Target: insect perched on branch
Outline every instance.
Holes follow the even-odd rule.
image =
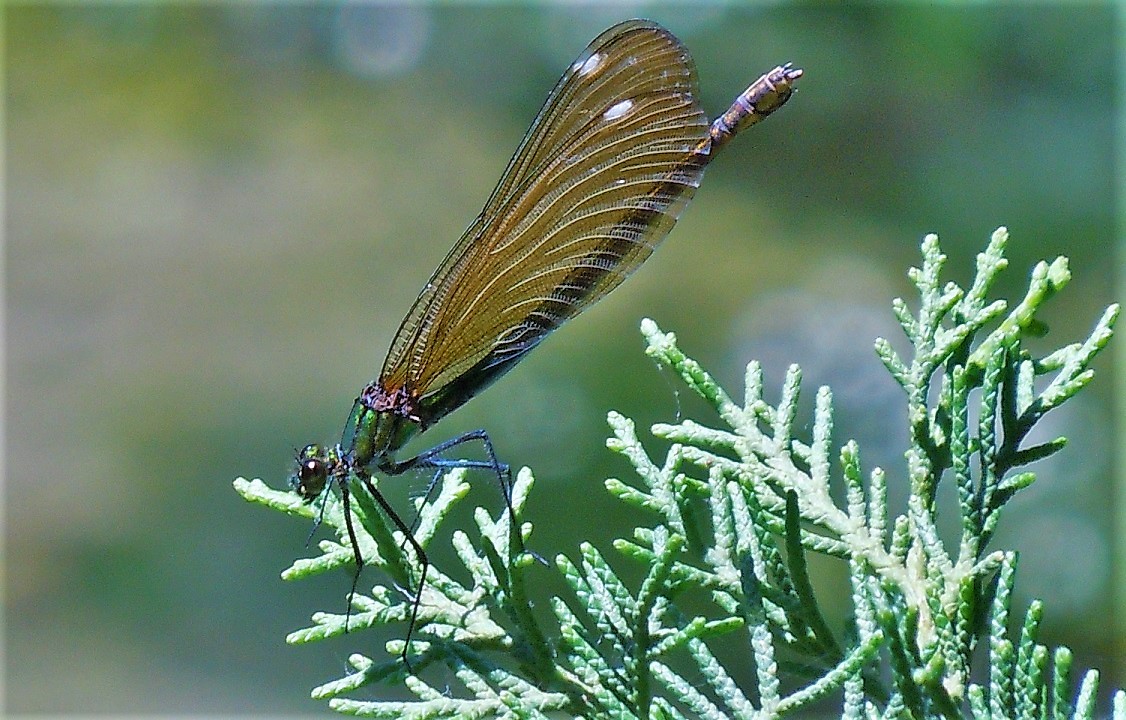
[[[377,379],[361,390],[337,445],[307,445],[299,452],[291,486],[309,503],[336,485],[343,501],[345,524],[357,566],[352,595],[363,564],[351,511],[350,482],[356,478],[412,547],[420,566],[403,655],[406,662],[429,559],[409,528],[370,480],[374,473],[394,476],[416,468],[434,472],[427,500],[441,473],[450,468],[478,468],[494,473],[512,519],[510,468],[498,460],[485,430],[463,433],[405,460],[395,454],[413,437],[425,431],[510,370],[550,333],[610,292],[646,260],[676,222],[717,151],[735,134],[769,115],[787,102],[802,71],[787,64],[775,68],[750,85],[720,117],[710,123],[699,103],[696,73],[690,54],[675,36],[654,22],[631,19],[601,33],[568,68],[547,99],[483,209],[429,279],[400,326]],[[486,460],[450,458],[448,452],[469,442],[481,442]],[[516,548],[522,552],[522,540],[514,527]]]

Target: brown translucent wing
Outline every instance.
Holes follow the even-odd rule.
[[[570,67],[553,90],[483,210],[435,272],[400,327],[378,381],[385,393],[405,392],[422,424],[431,424],[504,373],[553,330],[608,293],[644,261],[669,230],[698,185],[708,156],[696,152],[707,147],[708,121],[698,104],[695,71],[687,51],[671,33],[650,22],[629,20],[601,34]]]

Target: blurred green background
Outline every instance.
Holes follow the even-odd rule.
[[[903,401],[871,350],[879,334],[903,345],[888,306],[895,295],[914,300],[904,275],[926,231],[940,233],[953,279],[968,280],[975,256],[998,224],[1011,228],[1011,267],[1000,293],[1020,293],[1034,260],[1069,255],[1075,281],[1047,310],[1055,345],[1080,339],[1109,302],[1115,301],[1115,203],[1116,19],[1112,5],[1000,6],[863,5],[854,7],[603,5],[480,8],[388,5],[5,6],[7,395],[5,519],[6,711],[13,713],[298,713],[323,711],[308,689],[343,672],[349,652],[379,653],[368,637],[295,649],[282,641],[316,609],[344,609],[346,574],[290,585],[277,576],[304,548],[308,526],[243,503],[230,486],[240,474],[283,486],[296,445],[336,440],[357,391],[376,374],[394,330],[430,272],[480,208],[552,84],[591,38],[619,19],[648,16],[675,31],[696,57],[705,108],[715,115],[759,73],[790,59],[807,71],[788,107],[726,148],[662,250],[616,294],[550,339],[513,373],[426,436],[434,442],[475,427],[487,427],[503,460],[536,469],[533,547],[547,557],[630,532],[600,483],[629,469],[603,447],[609,408],[634,416],[640,427],[704,411],[644,357],[637,322],[652,316],[737,394],[747,359],[762,359],[774,394],[788,362],[803,364],[808,402],[817,384],[832,384],[837,402],[837,442],[858,438],[865,461],[903,479]],[[1042,479],[1010,507],[995,545],[1021,550],[1021,607],[1034,595],[1047,601],[1046,641],[1071,644],[1079,667],[1099,667],[1106,683],[1122,685],[1126,665],[1116,651],[1112,530],[1113,378],[1107,357],[1090,391],[1046,419],[1042,438],[1067,435],[1072,445],[1037,468]],[[400,507],[425,484],[418,478],[383,484]],[[496,508],[496,489],[480,478],[470,502]]]

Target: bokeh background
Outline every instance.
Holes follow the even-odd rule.
[[[1121,35],[1110,3],[1032,7],[903,5],[631,6],[215,5],[5,6],[6,159],[5,710],[10,713],[302,713],[323,711],[308,689],[343,672],[354,640],[295,649],[282,641],[316,609],[343,608],[346,574],[290,585],[277,576],[303,549],[308,527],[243,502],[230,487],[237,475],[283,486],[295,445],[336,439],[358,389],[375,375],[397,324],[429,273],[476,214],[561,70],[607,25],[635,15],[659,20],[680,36],[696,58],[705,106],[714,115],[761,72],[789,59],[807,70],[785,110],[727,147],[662,250],[613,296],[552,337],[517,370],[430,433],[428,441],[485,426],[505,461],[534,467],[538,481],[529,513],[538,552],[574,554],[579,537],[604,546],[630,527],[601,489],[602,478],[628,474],[627,464],[604,449],[606,411],[616,409],[647,425],[706,411],[644,357],[637,325],[652,316],[737,394],[746,360],[762,359],[774,395],[787,363],[803,364],[808,400],[820,383],[836,390],[838,442],[857,437],[868,462],[903,480],[903,401],[871,350],[877,335],[903,342],[888,310],[892,297],[914,298],[904,275],[925,232],[940,233],[952,278],[964,282],[994,227],[1009,226],[1011,268],[997,292],[1015,297],[1037,259],[1068,255],[1076,279],[1046,312],[1055,345],[1081,339],[1107,304],[1116,300],[1114,139]],[[1072,445],[1037,468],[1042,478],[1008,510],[995,546],[1021,550],[1020,603],[1039,596],[1048,604],[1044,640],[1072,645],[1079,667],[1099,667],[1107,684],[1123,684],[1122,607],[1115,607],[1112,456],[1115,446],[1112,363],[1104,356],[1090,391],[1046,419],[1043,438],[1067,435]],[[384,483],[400,507],[422,483]],[[471,503],[496,506],[496,489],[480,480]]]

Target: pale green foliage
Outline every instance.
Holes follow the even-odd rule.
[[[339,712],[376,717],[772,718],[835,705],[841,718],[1093,718],[1098,673],[1088,672],[1075,689],[1067,648],[1051,651],[1035,640],[1044,607],[1035,601],[1021,619],[1011,618],[1015,554],[987,548],[1004,505],[1035,476],[1017,469],[1063,448],[1064,439],[1029,447],[1024,441],[1039,418],[1074,395],[1092,378],[1090,359],[1107,344],[1119,307],[1110,306],[1087,339],[1036,359],[1023,347],[1024,336],[1042,333],[1035,311],[1070,280],[1065,258],[1035,267],[1027,296],[1015,307],[986,295],[1004,265],[1005,230],[1001,228],[978,259],[976,278],[968,290],[939,280],[944,258],[933,235],[924,239],[922,267],[909,273],[921,296],[915,314],[899,299],[893,307],[914,352],[903,359],[881,338],[876,353],[905,391],[911,436],[904,469],[864,471],[855,441],[833,449],[832,392],[818,389],[810,438],[796,436],[801,370],[790,368],[777,406],[766,403],[758,364],[748,365],[743,400],[738,403],[649,320],[642,324],[650,355],[669,367],[716,409],[718,428],[689,421],[654,426],[653,434],[672,443],[663,459],[655,460],[638,439],[632,421],[612,412],[610,448],[626,457],[637,477],[605,483],[611,494],[647,513],[652,523],[615,542],[616,560],[585,543],[555,562],[571,593],[550,599],[551,620],[529,611],[528,586],[550,572],[518,549],[508,519],[477,510],[475,538],[458,529],[452,535],[468,584],[430,567],[410,655],[412,673],[397,659],[403,642],[389,642],[385,661],[352,655],[355,672],[312,691]],[[363,489],[353,487],[363,556],[401,588],[416,588],[418,565]],[[853,610],[849,626],[834,629],[820,611],[806,567],[808,553],[825,555],[847,566]],[[364,647],[368,628],[390,625],[401,634],[411,609],[412,592],[378,586],[370,595],[357,594],[347,630]],[[468,490],[460,470],[446,476],[438,499],[422,508],[416,539],[425,547],[453,503]],[[352,565],[352,550],[336,541],[321,541],[319,558],[298,561],[282,576],[292,580]],[[239,479],[235,486],[246,498],[307,519],[320,512],[291,494]],[[955,485],[960,534],[952,545],[939,538],[936,490],[943,482]],[[344,633],[345,615],[317,613],[311,627],[288,636],[294,645]],[[418,699],[404,702],[343,699],[365,686],[388,681],[403,684]],[[322,521],[345,540],[340,502],[330,497]],[[909,483],[910,498],[905,509],[887,506],[888,484]],[[533,483],[530,470],[518,475],[513,505],[519,516]],[[970,681],[977,643],[988,647],[984,686]],[[625,582],[614,568],[634,564],[646,572],[637,586]],[[423,680],[436,664],[448,668],[437,689]],[[1126,720],[1126,694],[1114,695],[1113,717]]]

